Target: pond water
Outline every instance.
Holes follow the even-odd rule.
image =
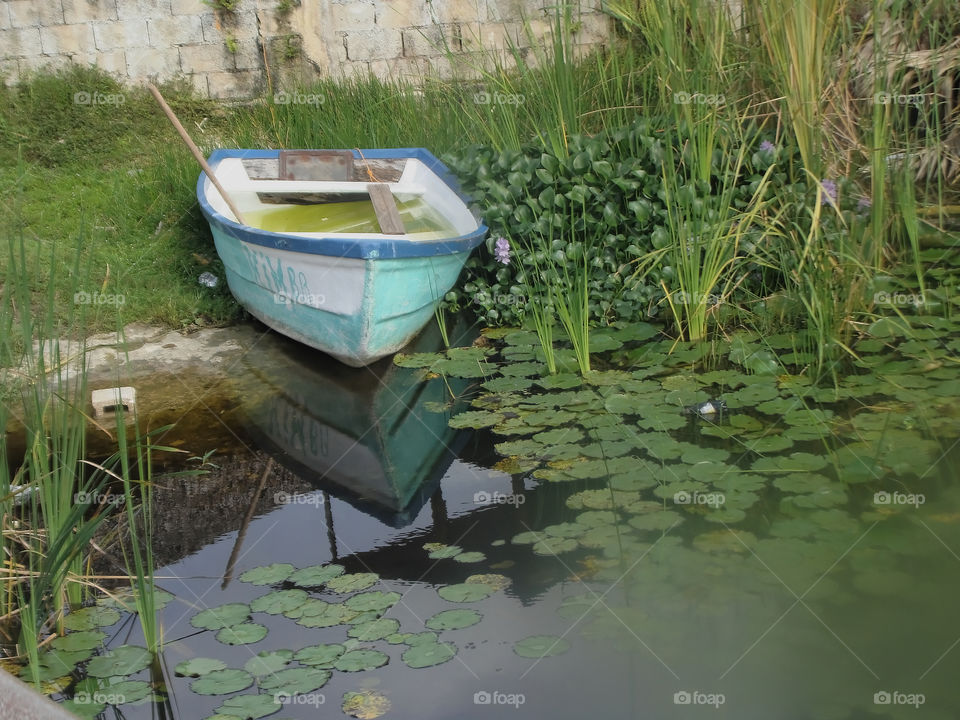
[[[199,408],[164,440],[198,453],[218,447],[207,476],[159,478],[156,506],[158,586],[174,596],[160,613],[166,643],[161,665],[123,678],[153,682],[163,702],[119,706],[125,718],[245,717],[233,699],[257,693],[257,685],[213,696],[195,692],[199,679],[177,675],[177,665],[195,658],[219,659],[226,668],[244,669],[258,653],[287,651],[273,671],[309,667],[291,654],[320,645],[348,645],[360,635],[360,669],[314,662],[325,674],[303,679],[302,692],[273,708],[279,718],[343,717],[343,698],[354,691],[390,705],[386,718],[467,718],[953,718],[959,703],[960,623],[952,601],[960,595],[960,488],[956,484],[959,383],[947,348],[894,336],[864,342],[862,364],[836,388],[820,390],[799,376],[752,373],[765,358],[749,335],[721,348],[669,347],[642,324],[595,335],[599,370],[587,384],[568,371],[541,384],[539,360],[529,333],[509,334],[497,360],[477,347],[440,356],[410,355],[401,368],[385,362],[368,369],[347,369],[274,336],[249,351],[228,381],[206,398],[216,420]],[[231,623],[262,625],[247,644],[229,644],[201,611],[231,603],[253,604]],[[104,629],[107,647],[143,643],[136,621],[129,617]],[[414,653],[426,630],[448,621],[461,629],[441,629],[427,660]],[[728,410],[702,416],[684,409],[721,395]],[[294,569],[333,566],[323,584],[313,585]],[[474,399],[472,409],[450,402],[451,394]],[[108,691],[115,679],[83,686]],[[260,692],[271,695],[265,672]]]

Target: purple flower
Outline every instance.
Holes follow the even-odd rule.
[[[496,261],[506,265],[510,263],[511,250],[509,241],[503,236],[497,238],[495,245],[494,254]]]
[[[823,191],[823,196],[820,203],[826,202],[832,205],[836,206],[837,202],[837,185],[833,180],[825,179],[820,183]]]
[[[776,150],[776,146],[768,140],[766,140],[761,143],[759,150],[762,152],[773,152]]]
[[[870,210],[872,206],[872,202],[870,198],[864,196],[864,197],[859,198],[857,205],[857,211],[865,213]]]

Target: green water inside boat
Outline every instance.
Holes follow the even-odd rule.
[[[244,219],[251,227],[273,232],[381,233],[372,202],[366,199],[362,200],[304,205],[281,205],[261,207],[244,212]],[[419,195],[396,196],[398,209],[408,234],[434,234],[438,237],[451,237],[457,234],[454,227],[442,214],[432,207]]]

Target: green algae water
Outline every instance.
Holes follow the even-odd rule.
[[[312,232],[347,233],[381,233],[372,202],[368,200],[302,205],[278,205],[244,212],[244,218],[250,226],[272,232],[289,233]],[[442,215],[423,200],[422,196],[397,196],[397,204],[400,215],[408,234],[434,234],[438,237],[451,237],[456,234],[455,229]]]

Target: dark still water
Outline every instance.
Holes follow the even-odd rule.
[[[355,371],[269,334],[233,370],[164,440],[197,455],[218,447],[205,476],[159,476],[155,515],[158,586],[175,596],[160,613],[166,643],[160,668],[131,676],[153,682],[165,700],[118,706],[118,717],[135,718],[251,717],[235,699],[262,693],[280,703],[259,711],[280,718],[344,717],[345,697],[354,716],[407,719],[486,718],[954,718],[959,705],[960,625],[953,600],[960,595],[960,491],[951,429],[880,430],[862,420],[859,437],[823,435],[796,421],[761,455],[742,456],[743,436],[757,421],[751,407],[704,424],[686,420],[640,429],[592,420],[573,402],[548,410],[534,439],[549,447],[539,466],[567,474],[587,466],[570,459],[604,428],[626,428],[614,451],[593,454],[609,471],[552,479],[498,470],[497,433],[448,428],[451,394],[462,395],[479,381],[434,378],[386,363]],[[280,653],[277,666],[238,690],[209,695],[200,679],[176,675],[176,666],[197,657],[220,660],[226,669],[245,669],[262,653]],[[836,451],[840,444],[873,458],[864,448],[882,440],[897,475],[866,476]],[[227,625],[260,625],[240,644],[194,617],[203,610],[247,603]],[[136,620],[129,618],[109,628],[108,647],[143,643]],[[301,661],[301,650],[330,645],[332,662]],[[340,565],[315,586],[297,570]],[[303,680],[297,691],[278,695],[272,676]],[[591,390],[615,411],[617,399],[600,385]],[[721,479],[715,468],[721,461],[738,471]],[[288,670],[326,670],[320,678]]]

